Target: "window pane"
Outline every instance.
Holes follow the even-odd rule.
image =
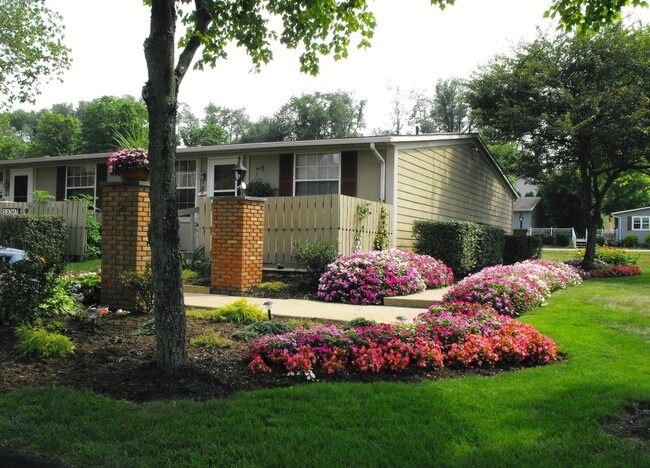
[[[215,192],[218,190],[228,190],[234,193],[235,183],[233,172],[234,164],[230,165],[218,165],[214,166],[214,188]]]

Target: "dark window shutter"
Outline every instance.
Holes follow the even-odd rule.
[[[627,219],[627,230],[630,231],[632,230],[632,216],[628,216]]]
[[[279,158],[279,185],[278,196],[293,196],[293,186],[294,164],[294,158],[293,154],[281,154]]]
[[[56,189],[56,193],[55,197],[57,201],[61,201],[65,199],[65,195],[67,171],[66,166],[59,166],[57,168]]]
[[[97,208],[101,208],[102,197],[100,184],[107,181],[107,167],[105,163],[101,163],[96,165],[96,195],[97,199],[96,204]]]
[[[357,151],[345,151],[341,153],[341,195],[356,196],[357,178]]]

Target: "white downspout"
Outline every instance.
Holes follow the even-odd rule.
[[[386,199],[385,194],[386,189],[385,185],[386,173],[386,161],[377,150],[374,143],[370,143],[370,150],[379,161],[380,163],[380,201],[385,203]]]

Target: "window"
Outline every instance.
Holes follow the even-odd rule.
[[[296,154],[295,161],[295,195],[312,195],[335,194],[340,193],[340,153],[319,153],[317,154]]]
[[[176,177],[177,199],[177,209],[180,210],[188,208],[192,208],[196,206],[197,175],[197,160],[176,160]]]
[[[66,169],[66,191],[65,198],[75,197],[81,195],[88,195],[94,199],[95,195],[95,166],[68,166]]]
[[[632,229],[635,230],[650,230],[650,216],[636,216],[632,217]]]
[[[235,182],[233,170],[237,162],[237,158],[231,157],[226,157],[224,158],[220,158],[210,159],[208,162],[208,192],[209,196],[235,196]]]

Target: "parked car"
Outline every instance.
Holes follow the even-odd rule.
[[[26,257],[26,252],[22,250],[13,248],[0,246],[0,261],[6,262],[10,264],[16,263],[17,261],[21,260]]]

